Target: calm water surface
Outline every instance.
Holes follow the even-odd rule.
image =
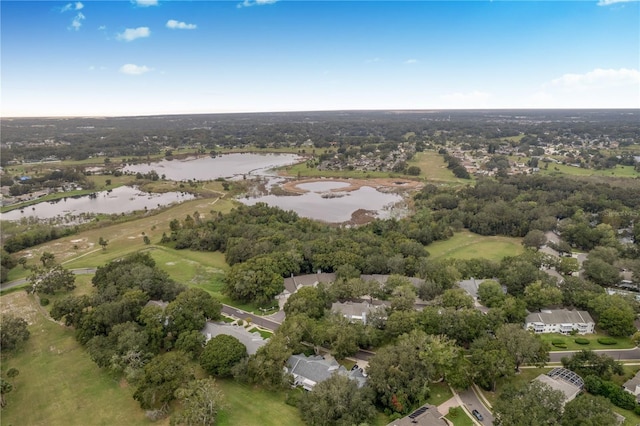
[[[193,158],[185,160],[163,160],[159,162],[131,165],[125,167],[122,171],[134,173],[147,173],[154,170],[160,175],[165,175],[167,179],[177,181],[196,179],[197,180],[212,180],[218,178],[231,178],[243,175],[262,175],[269,169],[297,163],[304,159],[294,154],[259,154],[247,153],[245,154],[227,154],[213,158],[209,157]]]
[[[189,193],[173,192],[158,194],[153,194],[141,191],[133,187],[122,186],[109,191],[96,192],[96,197],[83,196],[76,198],[70,197],[56,201],[43,202],[17,210],[4,213],[0,216],[2,220],[19,220],[26,217],[35,216],[41,219],[47,219],[69,215],[78,215],[82,213],[93,213],[116,214],[132,212],[136,210],[153,209],[175,203],[179,203],[196,198]]]

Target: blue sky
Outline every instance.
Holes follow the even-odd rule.
[[[351,1],[295,1],[251,0],[229,1],[38,1],[0,1],[1,23],[1,116],[98,116],[230,112],[361,109],[526,108],[640,108],[640,2],[609,0],[577,1]]]

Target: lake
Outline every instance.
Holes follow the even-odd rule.
[[[298,188],[309,191],[303,194],[287,196],[266,195],[252,198],[240,198],[241,202],[248,205],[253,205],[259,202],[263,202],[269,205],[279,207],[284,210],[293,210],[301,216],[330,223],[341,223],[350,221],[355,212],[365,210],[370,212],[369,216],[383,219],[406,215],[406,209],[402,196],[396,193],[383,193],[370,186],[363,186],[356,190],[339,192],[339,188],[351,186],[344,182],[329,181],[298,184]],[[367,222],[361,218],[358,223]]]
[[[263,175],[268,170],[297,163],[305,159],[295,154],[266,154],[244,153],[235,153],[218,156],[214,158],[210,157],[192,158],[181,160],[163,160],[159,162],[130,165],[123,168],[124,172],[135,174],[139,172],[145,174],[154,170],[160,175],[165,175],[166,179],[175,181],[196,180],[213,180],[217,178],[225,178],[229,179],[246,175]]]
[[[96,192],[95,197],[87,195],[76,197],[69,197],[55,201],[47,201],[7,212],[0,215],[0,219],[13,221],[33,216],[43,219],[48,219],[70,215],[78,215],[82,213],[94,213],[113,214],[128,213],[136,210],[153,209],[171,204],[187,201],[195,198],[191,193],[173,192],[155,194],[144,192],[134,187],[122,186],[109,191]]]

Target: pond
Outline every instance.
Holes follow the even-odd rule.
[[[266,154],[244,153],[235,153],[214,157],[191,158],[184,160],[162,160],[161,162],[129,165],[123,168],[124,172],[135,174],[139,172],[145,174],[155,170],[158,175],[164,175],[167,179],[175,181],[194,180],[213,180],[217,178],[232,178],[244,175],[262,175],[271,169],[297,163],[304,159],[296,154]]]
[[[153,209],[171,204],[187,201],[195,198],[192,194],[179,192],[157,193],[150,193],[144,192],[134,187],[122,186],[109,191],[103,191],[88,195],[76,197],[69,197],[54,201],[47,201],[32,205],[20,210],[14,210],[1,214],[1,219],[14,221],[33,216],[43,219],[48,219],[70,215],[78,215],[85,213],[117,214],[131,212],[136,210]]]
[[[347,192],[339,192],[334,189],[350,185],[343,182],[314,182],[297,185],[296,187],[310,191],[296,196],[285,196],[267,195],[251,198],[243,198],[238,200],[245,204],[253,205],[259,202],[263,202],[269,205],[279,207],[284,210],[293,210],[301,216],[330,223],[340,223],[352,221],[363,222],[352,217],[356,212],[365,210],[371,212],[370,216],[383,219],[392,217],[403,216],[406,212],[402,196],[394,193],[384,193],[368,186],[363,186],[358,189]]]

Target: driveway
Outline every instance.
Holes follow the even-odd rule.
[[[493,425],[494,418],[491,412],[483,405],[473,389],[469,387],[469,389],[459,393],[459,397],[467,408],[470,413],[475,409],[481,413],[484,418],[484,420],[480,423],[484,425]]]

